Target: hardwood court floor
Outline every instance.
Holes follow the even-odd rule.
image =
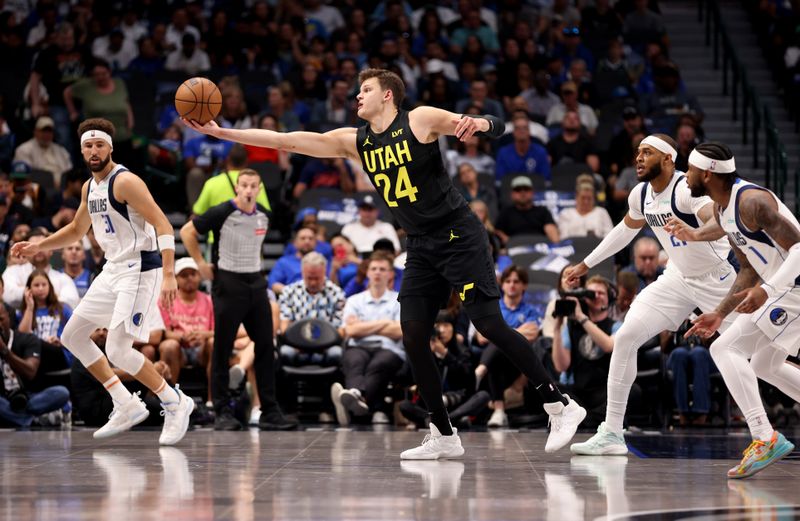
[[[572,457],[567,449],[552,455],[543,452],[546,432],[465,432],[461,437],[467,452],[461,461],[400,462],[399,452],[420,442],[425,433],[400,431],[352,431],[314,430],[286,433],[192,431],[177,447],[158,448],[158,431],[136,431],[97,443],[89,430],[55,431],[0,431],[0,520],[252,520],[549,520],[568,521],[606,517],[613,519],[759,519],[792,518],[800,514],[800,461],[784,460],[751,479],[733,482],[725,479],[725,470],[735,463],[748,440],[742,434],[691,432],[675,435],[635,435],[627,437],[633,453],[626,457]],[[576,440],[585,440],[590,433],[578,433]],[[795,431],[785,433],[796,440]]]

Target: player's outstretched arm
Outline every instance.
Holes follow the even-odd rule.
[[[568,284],[574,284],[578,281],[580,277],[587,273],[589,269],[599,264],[605,260],[620,251],[630,243],[644,225],[646,221],[633,218],[630,214],[626,214],[623,220],[614,227],[594,250],[580,263],[565,270],[564,277]]]
[[[693,320],[693,325],[685,334],[686,336],[697,335],[703,338],[708,338],[719,328],[724,318],[734,310],[747,313],[754,311],[757,307],[749,311],[742,311],[751,305],[744,301],[749,292],[760,281],[760,277],[748,260],[745,254],[729,239],[733,251],[737,258],[740,265],[740,269],[728,293],[713,312],[705,313]]]
[[[667,223],[664,227],[665,232],[666,231],[681,241],[699,241],[701,242],[714,241],[723,237],[726,235],[719,222],[715,203],[709,203],[700,209],[697,215],[704,223],[701,227],[697,228],[692,227],[675,217],[669,218]]]
[[[505,128],[504,122],[495,116],[490,115],[478,116],[461,115],[437,108],[422,106],[411,111],[409,115],[411,127],[418,139],[425,143],[433,141],[441,135],[452,135],[463,141],[474,135],[496,138],[502,136]]]
[[[249,145],[276,149],[321,158],[333,158],[338,157],[354,159],[359,159],[356,147],[356,128],[348,127],[337,129],[324,133],[320,133],[300,131],[284,133],[263,129],[228,129],[219,127],[213,120],[201,125],[194,121],[182,119],[185,124],[199,132],[221,139]]]
[[[87,197],[87,193],[89,180],[82,186],[82,195],[80,204],[73,221],[40,242],[37,245],[24,240],[13,245],[10,252],[11,256],[28,256],[33,255],[40,251],[47,251],[62,248],[82,239],[88,231],[91,225],[91,221],[86,203]]]

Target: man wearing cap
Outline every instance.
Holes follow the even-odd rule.
[[[399,239],[396,230],[391,224],[378,219],[378,209],[373,195],[365,195],[358,204],[358,220],[342,227],[341,233],[352,242],[359,254],[369,254],[372,250],[375,243],[378,239],[385,238],[391,240],[396,252],[400,251]]]
[[[498,235],[505,244],[511,236],[522,234],[535,234],[546,235],[551,243],[559,242],[560,238],[558,228],[547,207],[533,205],[533,184],[530,178],[526,176],[517,176],[511,182],[511,198],[513,205],[503,209],[498,218],[495,227]]]
[[[552,107],[547,115],[546,124],[548,126],[561,123],[565,114],[568,110],[578,111],[581,123],[589,134],[594,135],[599,123],[596,115],[591,107],[579,102],[577,85],[571,81],[566,81],[561,86],[561,102]]]
[[[165,326],[165,338],[158,347],[160,359],[169,366],[173,384],[178,381],[181,368],[188,363],[197,364],[205,369],[210,383],[211,356],[214,340],[214,309],[211,297],[198,289],[201,279],[197,263],[190,256],[175,261],[175,271],[178,287],[177,297],[173,302],[170,310],[163,302],[159,301],[159,307]]]
[[[237,180],[235,198],[216,206],[185,224],[180,233],[184,244],[197,265],[197,269],[204,278],[213,280],[214,326],[214,349],[212,355],[211,393],[216,413],[215,430],[240,430],[242,426],[233,414],[229,384],[229,361],[240,325],[244,326],[247,334],[254,342],[255,361],[254,368],[262,413],[259,420],[259,428],[266,430],[284,430],[296,428],[297,424],[286,419],[279,408],[275,395],[274,351],[272,315],[267,293],[267,282],[262,273],[262,247],[269,225],[269,212],[256,201],[262,183],[259,174],[253,169],[242,169]],[[212,264],[208,264],[203,257],[197,236],[213,230],[216,239],[212,251]]]
[[[634,106],[630,105],[624,107],[622,113],[623,127],[612,139],[609,146],[608,157],[612,174],[619,175],[624,168],[632,163],[635,154],[635,150],[632,141],[633,136],[641,131],[646,133],[642,117],[638,109]]]
[[[62,146],[54,142],[54,120],[48,116],[40,116],[36,122],[33,137],[27,141],[19,145],[14,154],[14,161],[23,161],[33,169],[48,171],[53,175],[54,186],[59,187],[62,173],[72,168],[72,162],[68,151]]]
[[[626,454],[627,450],[622,433],[624,417],[630,390],[636,376],[637,350],[649,339],[665,330],[675,331],[696,307],[705,312],[714,310],[727,293],[736,277],[733,268],[727,259],[731,249],[720,233],[706,242],[688,242],[671,235],[670,219],[676,217],[693,228],[714,219],[714,203],[707,197],[693,198],[684,174],[675,170],[674,162],[677,157],[676,142],[666,134],[651,134],[640,143],[636,160],[637,177],[640,182],[631,192],[628,199],[629,208],[625,217],[581,263],[566,270],[564,276],[568,283],[573,283],[592,268],[627,246],[645,225],[649,226],[670,260],[664,273],[637,296],[614,340],[608,380],[606,417],[595,435],[586,442],[573,444],[571,449],[574,453],[591,455]],[[729,316],[723,330],[735,317]]]

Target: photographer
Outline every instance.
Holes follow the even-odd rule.
[[[69,402],[69,391],[64,386],[53,386],[34,392],[27,388],[35,378],[40,367],[41,349],[41,341],[34,335],[12,331],[10,327],[10,318],[4,306],[0,306],[0,372],[3,386],[0,398],[0,422],[22,427],[30,426],[36,417],[53,411],[58,411]]]
[[[552,358],[555,369],[566,374],[566,384],[563,388],[570,396],[587,409],[588,413],[586,426],[595,426],[604,418],[606,399],[606,386],[611,355],[614,345],[614,334],[621,325],[609,317],[609,295],[615,292],[612,284],[602,277],[594,276],[588,279],[583,290],[566,291],[564,298],[557,301],[555,306],[556,330],[562,332],[553,336]]]

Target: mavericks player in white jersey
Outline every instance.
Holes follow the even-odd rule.
[[[676,330],[695,308],[710,312],[725,297],[735,278],[734,269],[727,259],[730,249],[726,241],[721,239],[705,242],[688,242],[677,240],[665,227],[674,215],[697,228],[713,218],[713,202],[708,198],[692,199],[684,174],[675,170],[676,144],[668,135],[654,134],[641,141],[636,159],[637,176],[640,182],[629,194],[629,210],[625,217],[584,261],[564,273],[569,282],[575,281],[591,268],[627,246],[645,224],[649,225],[669,257],[669,262],[664,273],[637,296],[616,335],[611,358],[607,388],[607,408],[605,421],[599,426],[597,434],[586,442],[572,444],[571,451],[578,454],[627,454],[627,449],[623,436],[623,423],[628,397],[637,372],[637,351],[646,341],[664,330]]]
[[[175,297],[177,284],[174,274],[174,237],[172,227],[140,178],[112,161],[114,126],[108,119],[96,118],[84,121],[79,128],[82,156],[93,176],[82,188],[82,199],[73,222],[39,243],[21,242],[14,245],[11,251],[13,255],[31,256],[40,251],[62,248],[83,238],[91,226],[98,242],[105,252],[107,260],[100,275],[95,279],[64,329],[61,341],[105,387],[112,397],[114,408],[108,422],[93,434],[95,438],[105,438],[127,430],[147,418],[149,413],[141,399],[127,391],[111,368],[109,362],[130,374],[160,397],[164,410],[165,422],[159,442],[165,445],[177,443],[185,434],[194,402],[179,390],[171,388],[146,358],[132,347],[135,340],[147,341],[152,324],[158,317],[159,285],[162,301],[170,306]],[[89,336],[96,328],[107,328],[106,358]]]
[[[783,435],[774,431],[768,420],[758,391],[757,376],[774,385],[800,403],[800,369],[785,362],[788,355],[797,353],[800,334],[800,222],[774,193],[737,177],[733,155],[728,147],[720,143],[705,143],[698,146],[689,157],[688,184],[694,197],[710,196],[716,204],[715,221],[694,233],[695,238],[718,235],[714,228],[724,230],[739,260],[741,268],[727,297],[712,310],[696,318],[694,327],[686,333],[709,337],[734,310],[741,313],[711,346],[711,354],[733,397],[745,416],[753,439],[740,464],[728,471],[728,478],[744,478],[752,475],[790,453],[794,447]]]

